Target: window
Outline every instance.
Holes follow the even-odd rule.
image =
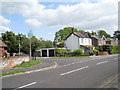
[[[90,43],[90,38],[89,40],[89,45]]]
[[[84,43],[84,41],[82,37],[81,39],[81,43]]]

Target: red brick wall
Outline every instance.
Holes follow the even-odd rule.
[[[8,69],[20,64],[23,62],[28,62],[29,60],[29,56],[21,56],[17,57],[14,57],[8,58],[1,60],[0,61],[0,69]]]

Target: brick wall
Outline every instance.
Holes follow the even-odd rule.
[[[29,56],[20,56],[16,57],[13,57],[7,58],[0,60],[0,69],[8,69],[20,64],[24,62],[29,62]]]

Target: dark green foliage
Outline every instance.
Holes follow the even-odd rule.
[[[30,35],[28,39],[28,36],[27,38],[26,35],[21,34],[15,35],[16,34],[12,32],[8,32],[8,31],[4,33],[2,33],[1,37],[3,42],[8,46],[7,51],[12,54],[13,53],[18,53],[19,51],[19,42],[20,44],[20,51],[25,53],[28,54],[29,54],[30,44],[29,46],[29,41],[30,39],[29,38],[32,36],[31,40],[31,44],[32,54],[33,56],[33,54],[35,51],[35,50],[43,48],[49,48],[53,47],[53,45],[52,41],[47,40],[47,41],[40,39],[37,38],[33,35]]]
[[[2,33],[1,37],[3,42],[8,46],[7,51],[11,53],[18,52],[19,41],[17,40],[17,36],[12,32],[11,31],[9,32],[7,31],[6,33]]]
[[[107,38],[111,37],[111,35],[107,33],[105,33],[107,32],[103,30],[99,30],[98,33],[98,35],[103,35]]]
[[[118,30],[114,32],[114,36],[119,39],[117,40],[120,40],[120,30]]]
[[[55,34],[54,42],[54,46],[57,47],[61,48],[64,47],[64,40],[71,32],[72,34],[73,27],[66,27],[62,29],[61,29],[57,32]],[[74,29],[74,32],[84,32],[84,30],[80,30],[80,31],[76,29]],[[59,44],[58,45],[58,43],[59,43]]]
[[[106,51],[110,54],[112,54],[112,45],[101,45],[103,46],[99,46],[98,49],[100,51]]]
[[[82,55],[82,49],[76,49],[78,50],[74,50],[73,53],[74,56],[78,56]]]

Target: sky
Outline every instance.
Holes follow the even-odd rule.
[[[94,31],[102,30],[106,30],[106,32],[112,35],[113,35],[114,31],[118,30],[118,0],[72,0],[64,1],[66,0],[61,0],[57,1],[53,0],[45,0],[47,1],[41,0],[26,0],[26,2],[21,0],[11,0],[11,2],[6,0],[6,2],[4,2],[0,3],[0,8],[2,8],[2,10],[0,13],[0,24],[1,22],[0,29],[0,33],[8,31],[12,31],[17,34],[20,33],[27,35],[27,34],[29,31],[31,29],[33,33],[36,37],[45,39],[46,40],[54,40],[55,32],[56,32],[65,27],[70,27],[68,26],[74,27],[79,30]]]

